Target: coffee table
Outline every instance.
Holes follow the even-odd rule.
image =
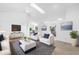
[[[26,40],[28,41],[24,40],[19,40],[20,44],[21,42],[20,46],[24,52],[25,52],[35,47],[36,47],[36,42],[32,40]]]

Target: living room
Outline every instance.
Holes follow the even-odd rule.
[[[2,36],[2,34],[7,37],[8,40],[8,42],[7,42],[6,43],[4,42],[2,43],[3,44],[3,46],[6,44],[8,46],[6,47],[8,49],[7,51],[0,51],[0,56],[2,54],[4,55],[4,54],[9,54],[9,55],[55,55],[56,54],[60,55],[60,54],[63,55],[63,54],[67,54],[67,55],[70,54],[71,55],[71,54],[79,54],[79,47],[74,47],[74,46],[72,46],[73,44],[72,44],[72,38],[70,37],[70,32],[72,32],[72,31],[79,31],[78,29],[79,29],[79,20],[78,20],[79,19],[79,11],[78,10],[79,10],[78,6],[79,7],[79,4],[78,3],[0,3],[0,20],[2,21],[0,22],[0,32]],[[79,43],[76,44],[79,45]],[[65,47],[67,45],[67,47]],[[64,48],[66,48],[65,50]],[[4,49],[4,48],[1,48]],[[76,19],[74,20],[74,19]],[[61,43],[63,43],[61,44]],[[63,47],[64,46],[64,48]],[[72,50],[72,49],[74,49]],[[30,50],[32,50],[30,51]],[[61,50],[63,50],[61,51]],[[44,37],[43,36],[44,36]],[[1,40],[2,41],[2,40]],[[57,42],[57,43],[56,43]],[[20,47],[19,46],[20,46]],[[70,51],[71,50],[71,51]],[[70,52],[69,51],[70,51]]]

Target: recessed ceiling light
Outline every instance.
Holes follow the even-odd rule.
[[[41,13],[44,14],[46,12],[44,10],[34,3],[31,3],[30,5]]]
[[[58,20],[64,20],[62,18],[58,18]]]
[[[26,13],[30,13],[30,11],[28,10],[25,11]]]

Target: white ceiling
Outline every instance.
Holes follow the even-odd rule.
[[[23,3],[0,3],[0,11],[3,12],[24,12],[27,7],[28,9],[28,4],[23,4],[25,3],[21,4]]]
[[[41,19],[45,20],[49,18],[56,19],[56,18],[65,17],[65,12],[66,14],[67,10],[71,10],[75,8],[79,8],[79,4],[75,3],[76,4],[72,3],[73,4],[69,3],[71,4],[67,3],[62,3],[64,4],[60,3],[35,3],[46,12],[44,13],[46,14],[42,14],[37,11],[37,10],[30,6],[30,3],[0,3],[0,12],[20,12],[25,13],[31,17],[37,20],[37,19]]]

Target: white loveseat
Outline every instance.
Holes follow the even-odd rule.
[[[1,42],[2,50],[0,51],[0,55],[10,55],[11,54],[9,41],[9,37],[4,37],[6,38],[2,41]]]

